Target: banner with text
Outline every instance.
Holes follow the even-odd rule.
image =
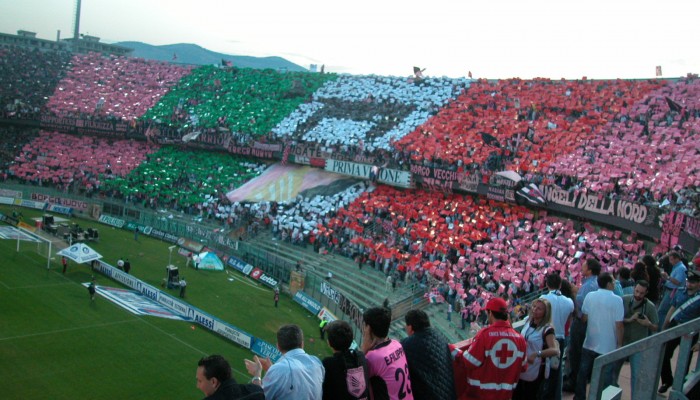
[[[293,298],[295,301],[314,315],[318,315],[323,306],[317,301],[304,292],[300,290],[296,292]]]
[[[135,277],[120,270],[102,261],[98,261],[94,268],[102,274],[135,290],[142,295],[167,307],[208,329],[219,334],[225,338],[238,344],[247,349],[250,349],[253,341],[253,336],[225,322],[218,319],[179,299],[175,298],[144,282]]]
[[[73,133],[97,135],[102,136],[118,138],[124,137],[129,129],[129,125],[125,122],[116,120],[103,120],[99,121],[90,119],[50,116],[52,115],[42,115],[40,123],[40,127],[45,130]]]
[[[641,225],[659,228],[658,212],[657,208],[648,207],[638,203],[623,200],[611,199],[595,194],[575,193],[577,192],[563,190],[556,186],[546,186],[541,189],[547,202],[550,203],[572,208],[589,213],[620,218]]]
[[[335,289],[327,282],[322,282],[321,285],[320,292],[325,296],[337,304],[342,312],[349,317],[351,321],[355,324],[355,326],[361,329],[363,321],[362,318],[362,311],[353,303],[340,292]]]
[[[331,160],[327,160],[325,170],[336,173],[360,178],[369,179],[373,167],[372,165],[356,163],[347,161]],[[411,176],[410,172],[384,168],[379,168],[378,181],[389,185],[407,188],[411,188]]]
[[[412,179],[418,187],[424,188],[425,190],[442,192],[448,194],[459,191],[464,191],[472,193],[477,193],[481,178],[479,172],[472,172],[456,171],[438,168],[433,168],[416,164],[411,164],[410,171],[412,175]]]

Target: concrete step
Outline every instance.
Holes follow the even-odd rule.
[[[428,306],[425,310],[429,317],[432,325],[442,332],[448,339],[450,343],[454,343],[473,337],[475,333],[468,324],[465,330],[461,329],[461,322],[459,314],[455,312],[452,312],[451,321],[447,321],[447,304],[443,303],[436,303]]]
[[[299,246],[273,239],[256,241],[257,246],[276,255],[292,264],[298,260],[302,260],[302,269],[313,272],[320,276],[327,276],[328,271],[332,272],[334,282],[342,282],[345,288],[349,288],[358,295],[376,299],[380,302],[386,297],[392,298],[394,293],[390,293],[386,291],[383,274],[375,270],[369,271],[368,268],[359,269],[353,260],[336,254],[329,254],[323,255],[314,253],[312,249]]]
[[[343,293],[361,309],[381,305],[388,297],[390,305],[398,303],[410,296],[412,291],[410,287],[404,287],[400,285],[394,290],[386,285],[386,277],[383,272],[366,266],[360,270],[357,264],[353,259],[334,253],[319,254],[309,245],[305,246],[295,245],[274,237],[270,231],[262,230],[254,238],[250,238],[247,242],[258,249],[282,260],[292,267],[298,260],[302,260],[302,270],[326,278],[328,271],[332,272],[333,277],[330,283],[333,287]],[[399,339],[405,336],[405,329],[403,325],[403,315],[399,315],[390,329],[395,333],[391,336]],[[426,305],[420,303],[420,308]]]
[[[342,292],[362,309],[379,304],[385,299],[377,296],[378,288],[371,283],[375,278],[370,276],[366,277],[358,274],[348,274],[343,268],[350,268],[357,269],[356,265],[350,260],[338,255],[320,255],[302,247],[264,237],[257,237],[254,243],[260,249],[276,256],[292,265],[298,260],[302,260],[302,269],[308,272],[312,272],[321,277],[326,277],[329,270],[333,273],[332,286]]]

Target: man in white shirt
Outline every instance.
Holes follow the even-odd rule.
[[[325,374],[325,370],[320,360],[315,356],[305,353],[303,346],[304,342],[303,333],[300,327],[292,324],[281,326],[277,333],[277,346],[283,356],[273,364],[269,358],[261,359],[256,355],[253,360],[244,359],[247,371],[253,376],[252,383],[263,387],[265,398],[269,400],[294,399],[315,400],[322,400],[322,386]],[[263,380],[262,371],[267,371]]]
[[[551,398],[555,400],[561,400],[563,375],[563,371],[562,358],[564,354],[566,342],[566,332],[565,328],[566,324],[573,317],[574,305],[573,300],[561,294],[559,290],[561,286],[561,276],[556,272],[546,276],[546,284],[549,291],[540,297],[549,301],[551,305],[552,317],[552,324],[555,330],[555,337],[558,342],[560,351],[558,372],[550,373],[550,377],[546,379],[544,386],[544,398]]]
[[[576,383],[575,400],[584,400],[586,396],[586,388],[593,366],[595,358],[610,352],[622,346],[624,329],[624,308],[622,298],[613,293],[614,279],[610,273],[603,273],[598,276],[597,281],[599,289],[589,294],[584,300],[582,310],[582,319],[587,322],[586,337],[584,341],[581,362]],[[613,364],[608,364],[603,371],[602,388],[608,387],[612,382],[613,376]]]

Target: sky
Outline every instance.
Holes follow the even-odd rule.
[[[565,0],[417,0],[402,2],[387,0],[265,0],[82,0],[80,33],[100,37],[103,42],[139,41],[155,45],[193,43],[214,51],[233,55],[280,56],[307,68],[312,64],[324,65],[327,72],[405,76],[412,74],[414,65],[425,69],[425,76],[465,77],[470,70],[475,78],[552,78],[629,79],[654,77],[656,66],[662,66],[662,76],[672,78],[700,72],[700,0],[592,0],[577,2]],[[63,38],[73,37],[75,0],[0,0],[0,32],[13,33],[20,29],[35,32],[39,38],[55,40],[59,29]]]

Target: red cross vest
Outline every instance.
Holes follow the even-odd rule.
[[[479,331],[466,349],[457,347],[452,352],[454,362],[457,393],[459,400],[485,399],[496,400],[507,400],[511,398],[521,373],[527,369],[526,340],[516,331],[511,326],[509,322],[498,320]]]

